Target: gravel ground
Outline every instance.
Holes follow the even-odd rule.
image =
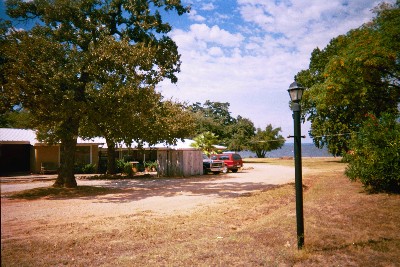
[[[15,200],[8,199],[4,194],[34,188],[51,186],[54,182],[55,176],[5,177],[1,177],[1,217],[2,231],[4,224],[17,220],[26,222],[39,220],[48,221],[54,220],[75,221],[79,218],[85,219],[100,216],[112,217],[117,216],[130,216],[145,212],[151,212],[163,215],[191,212],[199,208],[217,204],[229,198],[236,197],[254,191],[267,189],[277,185],[294,182],[294,168],[264,164],[246,164],[245,168],[238,173],[234,173],[175,179],[139,179],[110,181],[98,180],[87,180],[77,179],[78,185],[100,186],[123,189],[127,189],[126,193],[111,194],[100,196],[65,199]]]

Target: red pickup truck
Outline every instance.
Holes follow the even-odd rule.
[[[224,173],[228,172],[229,170],[233,172],[237,172],[239,169],[243,167],[243,163],[242,159],[240,155],[236,153],[226,153],[222,154],[215,154],[211,156],[211,159],[214,160],[220,160],[224,161],[225,166],[223,170]]]

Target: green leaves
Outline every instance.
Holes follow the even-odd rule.
[[[383,114],[380,119],[369,113],[358,133],[354,133],[350,142],[351,149],[344,157],[349,163],[345,173],[352,181],[360,180],[367,190],[378,192],[382,191],[389,192],[400,192],[400,125],[398,121],[399,117],[389,114]]]
[[[229,110],[230,103],[214,102],[208,100],[203,104],[196,102],[190,106],[190,110],[192,111],[196,121],[196,132],[198,135],[208,131],[219,137],[219,143],[227,146],[229,150],[240,151],[246,149],[249,140],[254,134],[255,128],[253,122],[246,118],[241,117],[240,115],[236,118],[232,117]]]
[[[198,135],[194,138],[194,143],[191,145],[196,148],[200,148],[203,152],[209,156],[211,154],[216,153],[216,149],[215,149],[214,145],[218,145],[218,136],[211,132],[208,131]]]
[[[400,62],[399,58],[400,38],[400,2],[392,6],[383,3],[376,11],[377,16],[373,21],[344,35],[333,39],[327,47],[322,50],[315,49],[312,55],[309,69],[300,72],[296,79],[310,88],[304,93],[303,113],[312,124],[310,132],[315,144],[319,147],[327,145],[330,152],[335,155],[344,155],[349,164],[345,174],[352,180],[360,180],[368,190],[375,191],[400,192],[400,130],[398,120],[398,105],[400,101]]]
[[[308,87],[303,99],[303,113],[312,124],[310,132],[315,144],[320,147],[326,145],[329,151],[335,155],[340,155],[344,152],[349,150],[349,133],[357,130],[365,119],[364,114],[371,113],[378,115],[387,112],[396,114],[400,96],[400,82],[399,52],[400,38],[395,34],[399,32],[386,25],[390,25],[396,29],[400,28],[400,20],[393,14],[399,14],[399,3],[394,6],[381,6],[377,17],[370,23],[349,32],[345,35],[332,39],[328,46],[322,50],[318,49],[313,50],[309,69],[299,72],[295,79]]]
[[[34,18],[38,24],[28,31],[18,31],[7,25],[1,25],[2,40],[1,44],[2,76],[5,94],[2,98],[6,104],[6,109],[18,104],[30,112],[36,129],[40,130],[40,138],[51,143],[62,141],[62,147],[67,151],[73,151],[78,134],[88,137],[101,136],[112,139],[111,142],[136,140],[165,141],[172,142],[183,135],[186,128],[181,123],[182,129],[162,127],[163,131],[151,131],[154,124],[163,126],[173,122],[169,116],[175,116],[190,125],[189,119],[182,115],[180,107],[161,102],[161,96],[154,91],[155,85],[165,78],[174,82],[178,81],[175,75],[179,70],[180,60],[176,44],[166,35],[171,29],[170,25],[162,21],[159,9],[174,10],[181,14],[188,11],[179,0],[170,1],[88,0],[76,0],[72,1],[60,0],[53,1],[43,0],[24,1],[20,0],[7,0],[7,14],[14,18],[25,20]],[[62,168],[73,169],[73,161],[66,161],[61,164]],[[73,156],[67,155],[63,160]]]

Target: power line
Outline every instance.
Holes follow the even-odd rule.
[[[359,132],[355,132],[351,133],[347,133],[331,134],[327,135],[315,136],[311,136],[314,138],[329,137],[334,136],[339,136],[350,135],[354,133],[358,133]]]
[[[275,142],[283,141],[286,139],[280,139],[276,140],[272,140],[260,141],[254,141],[250,143],[260,143]]]

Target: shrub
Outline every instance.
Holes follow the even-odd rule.
[[[87,174],[91,174],[96,173],[96,165],[94,164],[87,164],[83,166],[82,169],[82,173]]]
[[[76,173],[83,174],[91,174],[96,173],[96,171],[97,169],[95,164],[75,164],[74,168],[74,172]]]
[[[349,179],[354,181],[359,180],[369,192],[389,192],[400,193],[400,124],[398,121],[398,117],[390,114],[383,114],[381,118],[377,119],[374,115],[368,114],[365,122],[362,126],[359,132],[353,135],[349,145],[351,149],[345,156],[345,160],[349,161],[345,172]]]
[[[132,164],[129,162],[125,162],[124,165],[123,169],[123,173],[127,175],[128,176],[133,176],[134,174],[133,167],[132,169]]]
[[[150,170],[157,170],[158,166],[158,165],[157,161],[151,162],[153,161],[148,161],[150,162],[145,162],[145,167],[149,169]]]
[[[122,173],[127,175],[128,176],[133,176],[135,174],[132,168],[132,164],[130,162],[126,162],[123,160],[117,160],[116,163],[116,169],[117,173]]]
[[[120,159],[119,159],[117,160],[116,161],[116,172],[119,173],[123,173],[124,171],[125,165],[125,161]]]

